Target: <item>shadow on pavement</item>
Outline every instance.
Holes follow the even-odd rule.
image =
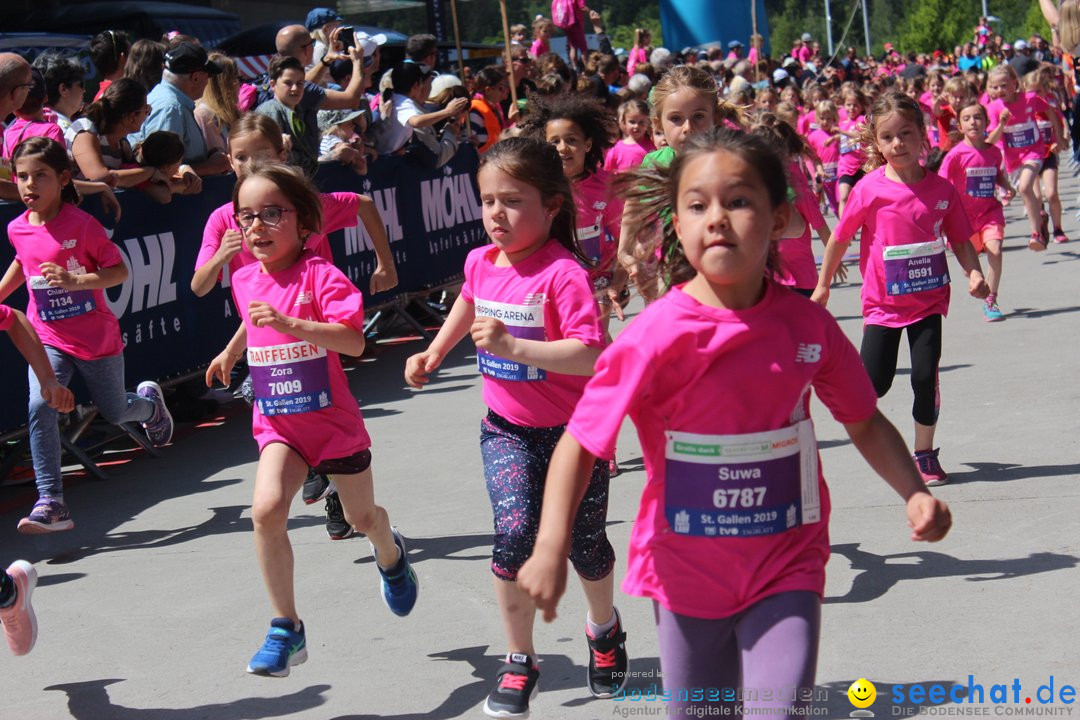
[[[1080,311],[1080,306],[1068,306],[1064,307],[1045,309],[1021,308],[1015,308],[1013,311],[1006,314],[1006,318],[1028,319],[1076,312]]]
[[[225,703],[212,704],[187,708],[129,708],[115,705],[111,701],[106,690],[107,686],[124,681],[121,679],[102,679],[82,682],[53,685],[44,689],[65,692],[68,696],[68,708],[72,718],[80,720],[255,720],[262,718],[282,717],[323,705],[326,700],[322,695],[332,687],[328,685],[315,685],[293,693],[276,697],[252,697]]]
[[[837,597],[825,597],[825,604],[870,602],[884,596],[893,586],[902,581],[946,577],[963,577],[972,582],[1009,579],[1073,568],[1080,564],[1080,559],[1074,556],[1047,552],[1032,554],[1025,558],[961,560],[942,553],[925,551],[880,555],[859,550],[859,543],[832,545],[832,553],[847,557],[853,570],[860,571],[847,594]]]
[[[965,472],[954,472],[949,474],[949,484],[980,482],[1000,482],[1045,477],[1071,476],[1080,475],[1080,464],[1034,466],[1030,466],[1008,463],[978,462],[967,462],[962,464],[973,469]]]

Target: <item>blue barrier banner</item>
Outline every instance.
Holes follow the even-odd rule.
[[[190,285],[206,219],[214,209],[232,200],[233,176],[205,178],[200,195],[175,197],[170,204],[159,205],[137,190],[117,192],[124,212],[119,223],[102,213],[96,197],[88,197],[82,208],[101,219],[131,272],[123,284],[105,291],[109,307],[118,317],[125,346],[126,378],[129,388],[146,379],[163,380],[178,377],[207,366],[240,324],[226,280],[201,299],[191,292]],[[405,296],[450,283],[461,276],[467,252],[486,241],[475,177],[479,159],[473,147],[463,147],[446,167],[422,171],[398,157],[378,158],[363,177],[338,164],[321,166],[315,181],[323,191],[352,191],[372,196],[384,224],[397,267],[399,286],[373,297],[368,292],[370,276],[376,264],[371,238],[362,225],[333,233],[329,237],[335,262],[364,293],[367,311]],[[9,341],[0,339],[0,367],[4,368],[0,391],[0,434],[14,430],[26,424],[27,384],[26,365]],[[0,228],[26,210],[22,204],[0,203]],[[15,255],[6,237],[0,244],[0,263],[5,270]],[[25,312],[27,299],[24,287],[4,302]]]

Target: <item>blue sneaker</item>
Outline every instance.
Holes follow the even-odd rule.
[[[400,569],[394,575],[390,575],[378,565],[375,547],[371,544],[372,553],[376,560],[376,565],[380,574],[382,593],[385,604],[395,614],[399,616],[407,616],[413,608],[418,598],[419,583],[414,571],[408,561],[403,539],[397,529],[392,527],[391,531],[395,542],[401,553],[402,562]]]
[[[247,667],[247,673],[277,677],[287,677],[290,673],[290,666],[301,664],[307,660],[306,642],[303,624],[297,631],[292,620],[286,618],[274,618],[263,645],[252,658]]]
[[[155,381],[144,381],[138,385],[136,393],[140,396],[149,400],[155,404],[155,410],[150,419],[142,424],[153,447],[159,447],[169,444],[172,438],[174,427],[174,422],[165,403],[162,389]]]

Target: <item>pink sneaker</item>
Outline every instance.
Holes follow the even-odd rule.
[[[915,452],[912,457],[926,485],[932,487],[947,484],[948,476],[942,468],[938,459],[939,448],[934,450],[919,451]]]
[[[1058,244],[1063,244],[1068,242],[1069,240],[1067,236],[1063,230],[1059,229],[1054,232],[1053,237],[1054,242]]]
[[[16,594],[13,604],[5,608],[0,608],[0,619],[10,650],[17,656],[28,654],[35,644],[37,636],[37,622],[31,603],[31,597],[37,582],[37,574],[35,569],[28,561],[16,560],[7,569],[7,573],[15,584]]]

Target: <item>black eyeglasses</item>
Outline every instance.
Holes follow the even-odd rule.
[[[292,212],[296,210],[274,206],[269,206],[256,213],[248,212],[235,213],[234,218],[243,230],[247,230],[251,228],[255,220],[258,219],[265,225],[271,227],[275,227],[279,225],[282,220],[285,213]]]

